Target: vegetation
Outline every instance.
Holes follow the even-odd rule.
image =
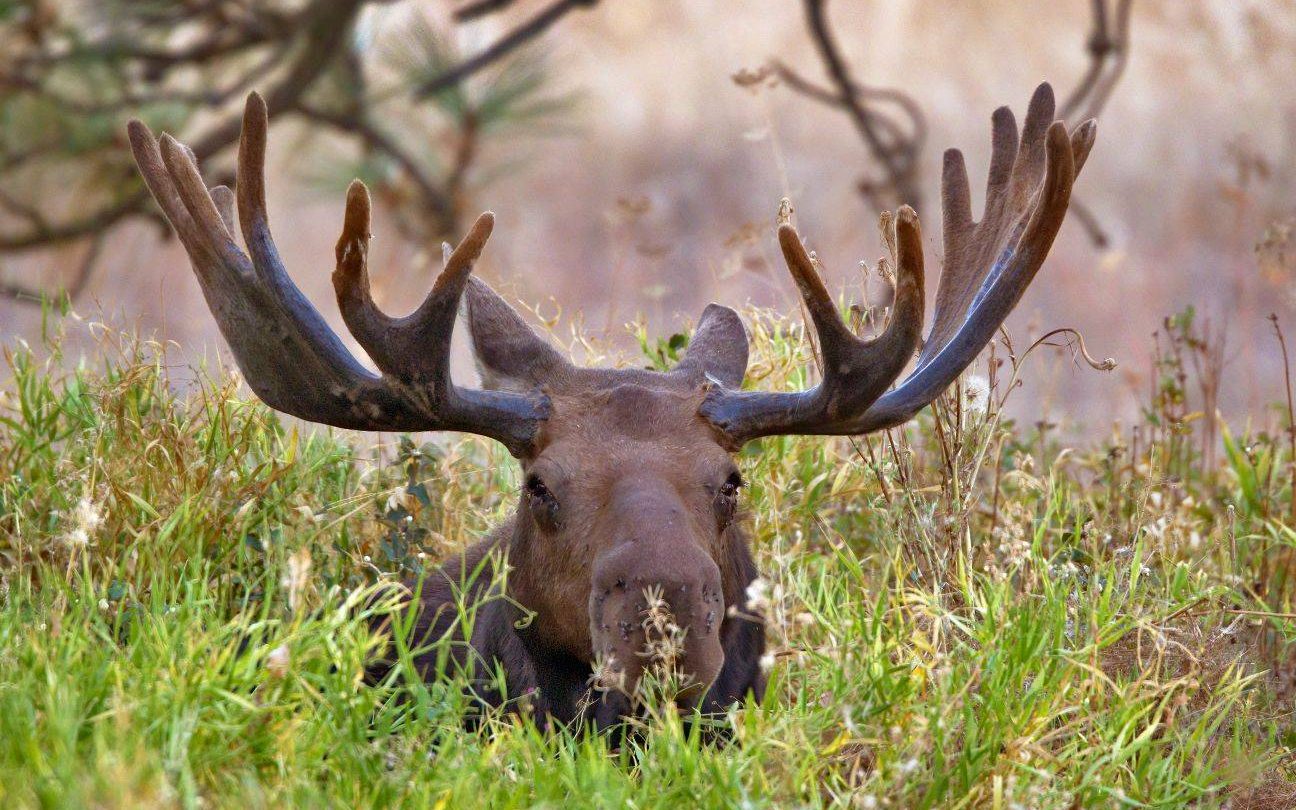
[[[617,751],[601,736],[539,732],[527,715],[491,715],[473,731],[462,720],[473,708],[455,683],[362,682],[362,665],[378,643],[366,621],[373,612],[395,611],[397,643],[409,657],[391,583],[466,545],[507,513],[519,482],[506,453],[480,439],[397,440],[375,447],[356,434],[305,432],[240,393],[226,370],[200,370],[184,394],[159,345],[95,325],[102,351],[74,364],[55,335],[36,351],[20,343],[4,353],[9,372],[0,393],[0,806],[671,807],[1289,807],[1293,801],[1289,672],[1296,529],[1290,437],[1219,429],[1224,453],[1216,464],[1194,403],[1209,386],[1211,346],[1187,313],[1167,321],[1144,423],[1089,448],[1061,448],[1045,426],[1013,423],[1002,408],[1039,351],[998,343],[986,379],[971,379],[906,429],[855,441],[789,437],[759,442],[743,453],[748,521],[765,578],[753,591],[769,619],[771,685],[763,704],[734,708],[730,744],[705,744],[697,727],[662,707]],[[754,359],[748,385],[802,386],[810,348],[800,327],[769,313],[752,311]],[[641,336],[648,362],[665,362],[686,339],[649,340]]]
[[[211,3],[182,0],[0,0],[0,256],[8,263],[26,252],[78,248],[77,272],[60,286],[74,300],[88,283],[110,235],[127,219],[149,217],[162,225],[123,143],[125,120],[134,117],[186,139],[197,157],[233,186],[231,151],[240,134],[239,107],[249,90],[263,92],[275,122],[300,121],[298,146],[313,153],[306,177],[331,192],[362,176],[395,212],[401,237],[421,246],[461,230],[472,192],[520,165],[534,136],[555,133],[573,109],[575,97],[550,90],[547,60],[523,48],[568,13],[596,3],[565,0],[516,27],[476,54],[460,56],[451,26],[433,24],[419,9],[385,0],[263,0],[253,3]],[[31,304],[60,294],[36,281],[38,265],[28,265],[25,279],[19,271],[0,273],[0,297]],[[454,14],[458,22],[494,18],[509,2],[466,5]]]

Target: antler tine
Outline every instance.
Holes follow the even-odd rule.
[[[425,384],[448,383],[444,373],[448,366],[450,339],[459,302],[473,267],[493,229],[494,218],[490,211],[482,214],[459,245],[449,256],[444,267],[424,301],[412,314],[399,318],[388,316],[379,309],[371,295],[367,263],[370,221],[370,199],[366,186],[357,179],[349,187],[343,232],[337,244],[337,267],[333,279],[338,304],[348,328],[382,371]]]
[[[902,205],[896,218],[898,279],[892,319],[882,334],[868,341],[856,337],[846,325],[795,229],[786,223],[777,232],[784,256],[817,332],[822,360],[822,381],[817,387],[798,393],[743,392],[715,389],[704,404],[701,412],[736,444],[776,433],[831,434],[835,423],[867,408],[885,391],[908,363],[918,345],[922,331],[924,274],[920,224],[912,208]]]
[[[240,147],[237,194],[222,186],[207,191],[191,152],[166,134],[159,143],[142,123],[133,120],[129,127],[131,145],[142,176],[188,252],[205,297],[249,385],[269,406],[307,420],[361,430],[461,430],[495,438],[517,456],[527,453],[544,414],[544,401],[516,394],[457,389],[450,383],[448,367],[450,333],[459,296],[491,225],[489,214],[481,219],[421,309],[408,319],[421,327],[402,332],[404,345],[384,346],[379,334],[358,336],[374,354],[385,376],[375,376],[356,361],[287,274],[271,236],[265,204],[264,172],[267,120],[265,102],[255,93],[248,98]],[[365,261],[368,238],[368,197],[362,186],[349,193],[347,217],[339,247],[335,282],[364,278],[364,300],[368,301]],[[239,219],[250,257],[233,241],[231,204],[236,195]],[[411,338],[425,339],[427,345],[412,346]]]
[[[210,188],[210,193],[226,229],[231,235],[236,229],[235,212],[236,201],[234,192],[228,187],[224,185],[218,185]]]
[[[1046,82],[1035,89],[1019,139],[1015,119],[1008,107],[999,107],[992,117],[992,151],[984,216],[980,222],[972,221],[967,175],[962,154],[954,148],[946,152],[942,181],[945,262],[937,295],[932,328],[919,359],[920,368],[934,356],[963,324],[974,300],[1001,253],[1026,224],[1023,214],[1034,202],[1032,198],[1046,174],[1046,135],[1053,123],[1055,101],[1052,89]],[[1093,142],[1093,125],[1083,125],[1075,131],[1072,151],[1077,175]]]
[[[1012,229],[1020,236],[1006,245],[994,263],[989,276],[973,299],[962,324],[946,342],[924,362],[899,386],[879,399],[868,411],[843,426],[843,432],[854,434],[874,431],[902,424],[941,394],[980,353],[1014,308],[1042,265],[1065,216],[1077,169],[1092,145],[1097,126],[1090,120],[1070,136],[1062,122],[1054,122],[1048,129],[1046,139],[1046,166],[1044,180],[1033,199],[1027,222]]]
[[[1091,120],[1069,134],[1062,122],[1055,122],[1053,89],[1043,83],[1032,96],[1020,138],[1013,113],[1003,106],[992,115],[992,147],[985,212],[980,223],[972,220],[969,183],[962,154],[955,149],[945,153],[942,186],[944,216],[945,267],[937,297],[934,321],[915,370],[895,391],[883,393],[912,356],[922,324],[922,242],[915,215],[902,207],[896,222],[900,276],[893,319],[886,332],[868,345],[858,341],[841,320],[798,237],[788,225],[780,229],[780,243],[819,334],[823,359],[823,383],[799,394],[713,391],[702,412],[737,444],[762,435],[797,433],[847,435],[864,433],[902,423],[941,394],[978,355],[1010,313],[1042,265],[1065,216],[1073,182],[1093,146],[1096,128]]]
[[[172,177],[169,166],[165,163],[158,141],[142,122],[132,120],[128,125],[128,136],[136,163],[146,184],[189,254],[193,257],[200,282],[206,284],[209,280],[213,261],[216,257],[211,242],[196,223]]]
[[[371,297],[367,264],[370,202],[367,188],[358,180],[349,189],[343,232],[337,245],[337,267],[333,278],[338,304],[349,330],[383,372],[420,387],[439,402],[439,410],[447,420],[468,422],[481,407],[493,411],[514,395],[483,391],[475,394],[456,388],[450,380],[449,363],[451,338],[459,304],[473,268],[493,228],[494,216],[489,211],[481,214],[461,243],[448,255],[445,266],[422,304],[413,313],[397,319],[387,315],[379,309]],[[498,413],[495,418],[506,422],[511,414]]]
[[[280,274],[286,275],[269,227],[264,178],[268,123],[268,108],[260,94],[252,92],[246,101],[239,144],[236,191],[239,220],[245,243],[258,272],[271,281],[277,281]]]

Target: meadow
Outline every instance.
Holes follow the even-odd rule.
[[[673,708],[654,709],[624,746],[578,730],[541,733],[527,713],[489,714],[471,731],[463,720],[476,710],[457,683],[406,679],[410,653],[394,585],[471,543],[512,508],[520,481],[509,456],[483,439],[348,435],[294,425],[251,398],[228,368],[172,369],[162,345],[103,324],[89,324],[48,311],[43,346],[6,345],[0,385],[0,807],[820,807],[894,808],[1289,807],[1296,803],[1292,758],[1293,574],[1296,569],[1295,433],[1226,426],[1199,406],[1212,383],[1211,346],[1188,311],[1165,321],[1153,359],[1156,373],[1138,424],[1112,428],[1107,438],[1067,447],[1048,424],[1010,419],[1005,405],[1047,352],[1085,362],[1075,335],[1062,332],[1031,347],[1000,339],[974,373],[908,427],[860,439],[775,438],[743,451],[745,519],[764,577],[752,593],[767,615],[769,688],[764,700],[731,709],[731,740],[717,745]],[[809,382],[812,351],[798,320],[752,309],[750,387],[799,387]],[[390,612],[402,663],[382,684],[364,684],[363,665],[385,641],[368,629],[373,613]],[[669,363],[688,338],[651,338],[640,329],[641,365]],[[99,349],[73,358],[62,350],[62,330],[90,330]],[[1289,401],[1269,420],[1290,428]],[[1093,387],[1112,378],[1086,370]]]

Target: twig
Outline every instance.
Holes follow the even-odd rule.
[[[1280,327],[1276,313],[1272,313],[1268,316],[1280,345],[1283,359],[1288,421],[1287,431],[1289,442],[1289,450],[1288,467],[1292,490],[1290,507],[1291,513],[1291,524],[1296,526],[1296,408],[1293,404],[1293,392],[1289,356],[1284,334]]]
[[[1133,0],[1116,0],[1115,27],[1110,26],[1106,0],[1092,0],[1093,26],[1087,46],[1091,59],[1089,69],[1062,106],[1059,113],[1060,119],[1070,121],[1077,118],[1081,121],[1097,117],[1109,99],[1127,66],[1130,40],[1129,30]],[[1083,106],[1084,115],[1077,115]]]
[[[805,13],[813,41],[836,89],[836,96],[873,155],[883,166],[887,175],[887,183],[900,203],[905,203],[922,210],[921,193],[916,175],[917,159],[922,145],[917,136],[923,131],[921,115],[914,121],[915,129],[914,137],[907,141],[889,144],[883,140],[877,114],[867,106],[865,99],[857,90],[861,87],[851,76],[826,17],[826,0],[804,0]],[[905,108],[916,112],[917,106]],[[889,91],[899,96],[899,91]]]
[[[927,130],[925,118],[917,104],[912,98],[901,92],[887,88],[875,88],[852,83],[852,91],[863,101],[889,102],[901,107],[910,121],[911,131],[906,133],[898,122],[880,110],[874,109],[870,112],[891,139],[890,148],[902,148],[902,141],[907,138],[925,144]],[[775,60],[770,64],[780,79],[788,88],[829,106],[845,108],[847,103],[841,96],[806,79],[780,60]]]
[[[579,8],[592,8],[599,0],[556,0],[552,4],[538,12],[534,17],[522,24],[476,55],[465,60],[423,84],[416,92],[416,97],[427,97],[438,93],[453,86],[502,58],[546,31],[569,13]]]
[[[1109,100],[1115,87],[1125,72],[1128,61],[1133,0],[1116,0],[1114,27],[1110,20],[1106,0],[1092,0],[1092,12],[1093,24],[1087,46],[1091,61],[1086,73],[1061,106],[1058,115],[1060,119],[1070,122],[1097,118]],[[1096,248],[1105,249],[1109,243],[1107,234],[1091,211],[1079,200],[1073,197],[1070,207]]]
[[[1110,238],[1095,215],[1086,204],[1073,196],[1070,202],[1069,209],[1077,221],[1081,224],[1089,238],[1095,247],[1101,250],[1107,248],[1110,243]]]
[[[455,20],[462,22],[471,21],[500,11],[512,5],[515,0],[475,0],[456,9],[453,13]]]
[[[271,114],[281,112],[293,105],[325,70],[349,33],[352,21],[366,0],[316,0],[302,12],[306,46],[297,56],[284,76],[265,95]],[[34,223],[24,232],[0,235],[0,251],[17,252],[50,247],[99,233],[127,218],[149,211],[147,192],[139,182],[132,180],[135,189],[116,201],[80,217],[60,223]],[[208,158],[233,144],[238,139],[241,129],[241,118],[233,115],[193,143],[192,150],[199,161]],[[26,303],[40,300],[40,294],[20,285],[0,286],[0,296]],[[85,287],[83,280],[77,289]]]
[[[357,136],[370,148],[387,156],[403,170],[417,189],[426,206],[440,221],[438,228],[443,234],[453,232],[456,218],[453,201],[447,188],[435,182],[415,158],[411,155],[391,136],[360,114],[334,113],[300,101],[295,108],[304,117]]]
[[[92,237],[86,254],[81,260],[72,282],[61,289],[53,292],[34,289],[16,282],[0,282],[0,298],[5,298],[23,303],[39,304],[46,300],[64,297],[69,301],[75,300],[89,282],[105,241],[106,232],[101,231]]]

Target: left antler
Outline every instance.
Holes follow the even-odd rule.
[[[1006,106],[994,111],[992,153],[984,215],[980,223],[972,221],[969,184],[961,153],[954,148],[946,152],[942,180],[945,262],[931,330],[913,373],[891,392],[885,391],[908,363],[918,345],[923,313],[923,262],[919,225],[913,210],[902,206],[896,219],[898,282],[895,308],[888,328],[873,341],[859,340],[844,323],[795,230],[787,224],[778,230],[781,247],[819,336],[822,358],[822,383],[808,391],[792,393],[744,392],[715,387],[702,407],[702,413],[737,445],[762,436],[785,434],[856,435],[902,424],[941,394],[978,355],[1009,315],[1044,262],[1066,213],[1073,184],[1093,145],[1097,125],[1090,119],[1068,134],[1064,123],[1053,120],[1055,105],[1052,87],[1042,83],[1031,99],[1020,141],[1014,117]]]
[[[186,249],[206,300],[250,387],[270,407],[304,419],[350,429],[394,431],[458,430],[498,439],[517,457],[528,453],[549,407],[544,397],[459,387],[451,380],[449,364],[450,341],[457,309],[473,267],[493,227],[493,215],[483,214],[447,261],[423,304],[407,317],[395,318],[383,314],[370,298],[367,265],[370,218],[369,194],[358,181],[350,189],[333,282],[345,322],[382,373],[376,376],[355,359],[289,277],[269,230],[264,181],[267,120],[267,104],[255,93],[248,97],[240,142],[237,199],[239,221],[248,252],[244,253],[234,240],[234,193],[224,186],[207,189],[191,151],[167,135],[158,140],[139,120],[129,123],[129,138],[141,175]]]

